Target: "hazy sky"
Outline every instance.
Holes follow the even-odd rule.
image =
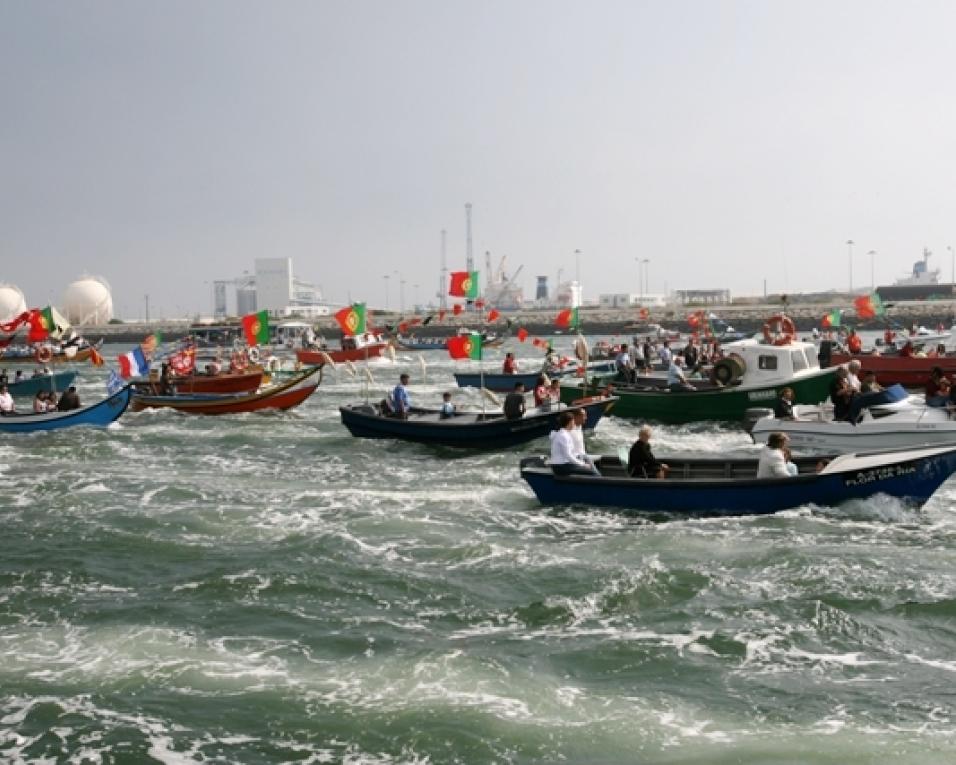
[[[796,291],[848,287],[848,239],[854,239],[853,286],[869,285],[872,259],[877,283],[895,280],[928,245],[948,282],[956,236],[956,2],[666,0],[607,2],[472,0],[112,2],[0,0],[0,280],[19,284],[31,305],[57,301],[70,280],[85,272],[107,277],[120,315],[141,316],[146,292],[154,314],[211,312],[211,281],[251,271],[255,257],[291,256],[298,276],[321,284],[327,299],[384,303],[387,273],[392,308],[404,278],[406,305],[434,294],[438,285],[441,228],[447,229],[449,267],[464,268],[464,203],[472,202],[475,256],[506,256],[530,295],[536,274],[573,274],[579,248],[585,295],[638,289],[638,258],[648,258],[649,289],[728,288],[737,294]]]

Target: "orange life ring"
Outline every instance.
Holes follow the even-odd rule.
[[[37,348],[34,355],[35,359],[38,363],[44,364],[50,362],[53,357],[52,349],[48,346],[42,346]]]
[[[770,317],[763,325],[763,334],[766,341],[767,342],[777,346],[788,345],[796,338],[796,329],[793,320],[783,314],[779,314]]]

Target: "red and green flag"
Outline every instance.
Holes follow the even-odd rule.
[[[824,328],[837,328],[841,326],[842,320],[842,310],[838,309],[834,309],[823,317],[821,321],[821,326]]]
[[[488,312],[487,319],[488,322],[493,322],[500,318],[500,313],[497,309],[493,308]]]
[[[33,309],[30,313],[29,319],[30,327],[28,334],[28,342],[32,343],[41,342],[49,338],[60,339],[70,327],[69,322],[63,317],[52,306],[48,306],[43,309]]]
[[[476,333],[469,333],[471,334],[457,336],[450,338],[446,341],[446,346],[451,357],[455,359],[469,359],[480,360],[482,357],[482,340],[480,335]]]
[[[346,335],[356,335],[366,333],[366,307],[364,303],[356,303],[342,309],[335,314],[335,318]]]
[[[249,346],[263,345],[269,343],[269,331],[268,312],[264,310],[257,313],[244,316],[242,319],[242,325],[246,340]]]
[[[578,307],[573,308],[563,309],[557,316],[555,319],[555,324],[560,327],[569,328],[577,328],[579,324]]]
[[[471,299],[477,298],[479,293],[478,280],[479,271],[462,271],[460,272],[451,272],[450,279],[449,295]]]
[[[858,297],[854,300],[854,305],[858,318],[863,319],[869,319],[885,314],[885,309],[878,293],[876,292]]]

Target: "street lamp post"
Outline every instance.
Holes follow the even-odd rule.
[[[644,268],[644,293],[645,295],[649,293],[649,259],[645,258],[641,261]]]
[[[383,277],[385,281],[385,311],[387,312],[389,309],[389,281],[390,275],[386,273]]]
[[[855,242],[851,239],[846,242],[848,249],[849,277],[849,293],[852,294],[853,290],[853,280],[852,257],[852,249]]]
[[[405,308],[404,303],[404,289],[406,281],[404,278],[400,278],[400,312],[404,313]]]
[[[875,292],[874,263],[874,258],[876,254],[877,254],[875,250],[870,250],[868,253],[870,257],[871,261],[871,292]]]
[[[643,303],[643,297],[644,293],[643,288],[643,283],[641,265],[641,259],[635,256],[634,260],[637,265],[638,284],[639,298]]]
[[[952,246],[946,246],[951,255],[952,272],[951,279],[951,285],[956,285],[956,252]]]

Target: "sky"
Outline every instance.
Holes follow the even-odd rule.
[[[0,280],[20,286],[32,306],[58,301],[69,282],[85,273],[107,278],[119,316],[141,318],[147,293],[153,317],[212,313],[212,282],[253,271],[256,257],[292,257],[296,276],[318,284],[329,301],[398,306],[402,280],[405,305],[433,299],[439,287],[441,231],[446,229],[448,267],[465,267],[465,202],[473,205],[473,249],[483,272],[486,250],[533,295],[535,275],[580,275],[586,301],[608,292],[728,289],[735,295],[859,288],[904,277],[926,246],[949,282],[956,245],[956,2],[927,0],[905,3],[874,0],[687,0],[576,2],[565,0],[331,0],[252,2],[242,0],[0,1]]]

